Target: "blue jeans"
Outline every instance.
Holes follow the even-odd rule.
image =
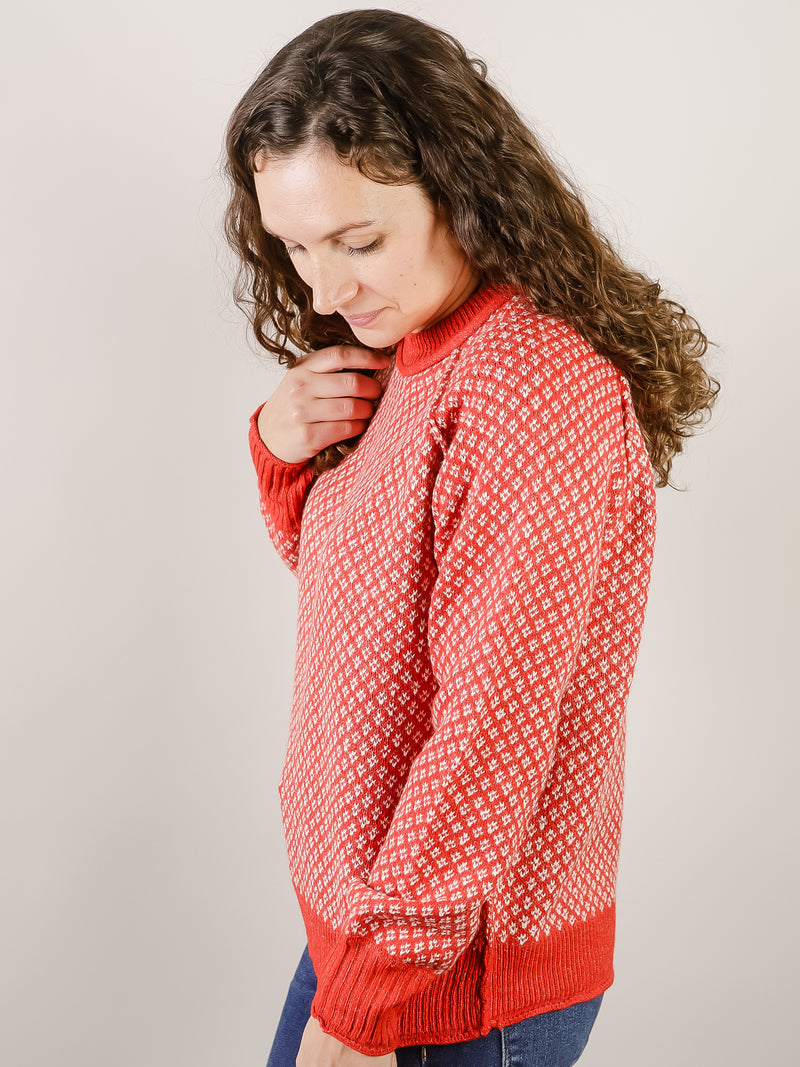
[[[397,1067],[570,1067],[577,1062],[586,1045],[602,1000],[602,995],[590,1001],[573,1005],[564,1009],[544,1013],[505,1027],[492,1029],[484,1036],[458,1043],[409,1046],[396,1049]],[[316,976],[306,947],[291,983],[266,1067],[294,1067],[304,1029],[310,1016],[310,1006],[316,991]]]

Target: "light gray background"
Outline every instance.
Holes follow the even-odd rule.
[[[283,996],[304,940],[286,869],[276,790],[286,737],[294,636],[294,579],[280,566],[263,529],[246,441],[247,418],[278,380],[248,349],[240,316],[231,307],[218,223],[225,196],[217,169],[225,118],[269,54],[333,6],[323,2],[48,1],[2,15],[2,292],[3,641],[0,1061],[15,1067],[259,1067],[265,1059]],[[796,1009],[797,545],[797,291],[796,6],[791,0],[527,3],[432,0],[397,6],[442,24],[489,61],[497,81],[571,164],[600,217],[629,254],[690,306],[723,351],[714,359],[726,387],[712,430],[691,444],[676,473],[688,492],[661,491],[659,537],[649,613],[629,715],[629,771],[619,895],[618,978],[601,1012],[585,1067],[785,1064],[793,1060]]]

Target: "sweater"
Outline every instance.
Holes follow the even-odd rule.
[[[624,377],[568,324],[540,313],[522,293],[509,288],[484,288],[441,323],[401,340],[376,412],[353,454],[316,478],[307,464],[287,464],[268,452],[251,417],[250,440],[264,518],[278,552],[298,577],[298,643],[287,751],[279,791],[290,869],[318,982],[311,1011],[325,1031],[364,1054],[379,1055],[402,1046],[467,1040],[531,1016],[594,998],[612,983],[616,875],[621,823],[626,702],[643,624],[655,533],[654,479]]]

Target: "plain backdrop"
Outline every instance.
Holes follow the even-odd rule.
[[[275,386],[278,373],[249,347],[242,318],[230,302],[230,263],[219,233],[226,193],[218,168],[225,120],[248,84],[278,46],[334,7],[322,2],[47,0],[7,7],[2,17],[2,391],[2,725],[0,794],[0,1062],[21,1067],[260,1067],[265,1061],[282,1000],[305,941],[287,870],[276,792],[287,732],[295,620],[295,583],[267,542],[247,447],[247,418]],[[489,62],[493,77],[576,175],[601,223],[627,254],[694,312],[719,347],[712,362],[725,387],[710,430],[691,442],[675,473],[685,491],[661,490],[658,544],[649,611],[629,713],[628,781],[619,892],[617,975],[582,1063],[589,1067],[728,1067],[793,1063],[797,990],[797,544],[797,143],[797,6],[790,0],[573,1],[567,4],[430,0],[396,7],[443,25]]]

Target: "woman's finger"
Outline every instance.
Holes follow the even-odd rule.
[[[371,418],[375,410],[375,406],[372,400],[348,395],[328,398],[320,398],[310,399],[306,406],[304,421],[311,423]]]
[[[369,422],[369,419],[331,421],[305,424],[301,438],[310,456],[333,444],[348,440],[363,433],[366,429]]]
[[[344,370],[336,374],[318,373],[314,372],[311,381],[311,391],[316,398],[330,397],[361,397],[369,400],[378,398],[383,391],[380,382],[366,374],[353,370]]]
[[[387,366],[391,358],[383,353],[356,346],[338,345],[315,351],[301,357],[297,365],[313,370],[317,373],[335,373],[341,370],[362,368],[377,369]]]

